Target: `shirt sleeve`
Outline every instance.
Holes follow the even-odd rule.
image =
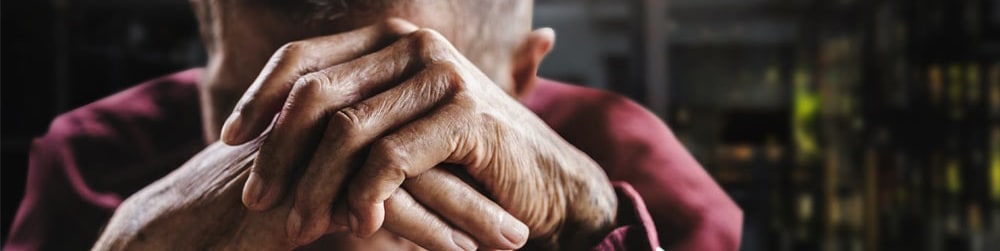
[[[115,209],[126,197],[167,173],[205,146],[200,136],[201,126],[198,110],[196,80],[201,70],[194,69],[152,80],[58,116],[52,123],[44,136],[33,140],[30,151],[25,192],[3,250],[82,250],[92,246]]]
[[[558,83],[542,79],[538,82],[532,95],[526,98],[526,104],[542,118],[565,139],[587,154],[603,168],[611,181],[627,182],[634,190],[633,194],[641,195],[645,210],[657,227],[645,223],[645,229],[655,229],[663,249],[673,251],[738,250],[742,227],[742,211],[688,151],[663,121],[640,105],[622,96],[598,90]],[[626,224],[624,229],[614,230],[620,232],[639,231]],[[634,196],[620,198],[620,203],[630,201]],[[629,234],[617,236],[633,237]]]
[[[605,169],[611,181],[627,182],[642,199],[650,217],[655,223],[659,241],[663,248],[670,251],[703,250],[738,250],[742,225],[742,212],[736,204],[687,150],[664,123],[640,106],[628,100],[610,104],[603,120],[607,122],[608,143],[604,144],[612,147],[593,149],[594,157]]]
[[[659,244],[656,229],[652,219],[640,195],[627,182],[615,182],[613,183],[618,199],[619,207],[618,205],[617,227],[604,237],[592,250],[599,251],[651,250],[652,251],[663,250]]]
[[[104,223],[122,199],[113,194],[98,193],[89,188],[82,178],[73,157],[74,153],[64,145],[60,132],[50,132],[47,136],[37,139],[33,142],[29,159],[28,175],[24,197],[17,212],[4,250],[71,250],[92,245]],[[59,127],[56,122],[53,127]]]

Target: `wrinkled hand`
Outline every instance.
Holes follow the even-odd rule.
[[[277,52],[240,101],[224,126],[222,139],[229,144],[240,144],[255,137],[267,128],[277,113],[271,133],[266,139],[244,189],[243,200],[248,207],[259,210],[269,208],[282,198],[285,187],[294,187],[293,207],[288,217],[287,232],[299,243],[315,240],[327,229],[332,205],[345,195],[350,211],[350,227],[356,235],[369,236],[382,226],[387,217],[395,217],[386,212],[390,200],[413,180],[441,163],[457,164],[484,188],[487,194],[516,219],[473,208],[432,208],[448,221],[434,224],[452,225],[473,236],[481,246],[506,249],[519,247],[529,235],[515,223],[518,219],[528,225],[531,241],[541,247],[551,248],[590,245],[579,238],[600,239],[613,224],[617,203],[607,177],[594,161],[564,140],[529,110],[495,84],[461,54],[438,31],[419,29],[403,20],[393,19],[383,23],[346,33],[289,43]],[[415,200],[425,204],[445,203],[465,195],[443,190],[425,197],[415,195]],[[417,243],[432,249],[447,247],[451,241],[447,238]],[[297,165],[305,166],[304,170],[295,170]]]
[[[250,212],[240,201],[242,186],[249,175],[251,162],[256,158],[260,139],[250,143],[233,147],[218,143],[209,146],[173,172],[129,197],[116,211],[92,250],[291,250],[302,245],[289,240],[283,228],[273,226],[284,226],[291,206],[291,200],[280,201],[273,209],[266,212]],[[443,168],[434,168],[415,179],[408,180],[406,187],[419,190],[412,195],[404,189],[399,191],[386,202],[387,217],[384,229],[394,232],[407,232],[411,229],[423,229],[426,236],[438,232],[445,226],[430,224],[422,219],[437,217],[427,212],[413,197],[422,193],[444,190],[473,191],[466,183]],[[485,208],[482,203],[493,203],[475,191],[470,194],[457,194],[453,200],[444,202],[449,207]],[[344,231],[338,225],[347,225],[347,209],[339,206],[335,211],[334,222],[326,232]],[[387,247],[384,243],[369,243],[382,249]],[[404,250],[404,247],[389,247],[394,250]],[[359,247],[364,251],[373,247]]]

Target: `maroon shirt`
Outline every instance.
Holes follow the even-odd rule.
[[[70,249],[86,249],[96,241],[102,227],[123,199],[178,167],[208,144],[202,138],[200,109],[196,83],[201,73],[201,69],[193,69],[150,81],[61,115],[53,121],[47,134],[32,143],[26,191],[5,246],[5,250]],[[655,250],[662,241],[666,250],[736,250],[739,246],[742,212],[681,145],[661,121],[639,105],[623,97],[606,92],[539,79],[533,92],[523,102],[565,139],[589,155],[603,167],[615,185],[619,200],[619,225],[594,250]]]

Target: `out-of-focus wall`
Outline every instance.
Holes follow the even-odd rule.
[[[988,0],[856,0],[834,1],[794,0],[667,0],[662,20],[636,19],[652,1],[537,1],[537,10],[564,10],[552,20],[536,16],[538,25],[568,30],[574,47],[596,48],[595,52],[551,55],[541,74],[620,92],[657,109],[650,95],[629,90],[650,90],[649,85],[666,85],[664,119],[693,154],[746,212],[742,250],[996,250],[1000,245],[1000,51],[1000,2]],[[667,80],[659,83],[633,79],[636,69],[649,69],[649,65],[636,65],[644,34],[634,34],[638,26],[652,27],[645,22],[661,22],[666,52],[657,56],[665,58]],[[601,68],[606,82],[597,85],[591,82],[593,69]],[[585,43],[575,43],[581,39],[594,39]]]

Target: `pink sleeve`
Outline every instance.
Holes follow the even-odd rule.
[[[98,193],[90,188],[78,170],[74,157],[75,153],[70,150],[64,136],[63,128],[69,124],[65,119],[54,122],[49,134],[34,141],[31,149],[26,190],[14,221],[4,250],[72,250],[91,246],[96,238],[103,224],[120,202],[120,198],[113,194]]]
[[[45,136],[34,140],[31,147],[25,193],[14,220],[3,250],[79,250],[91,247],[114,210],[124,198],[168,173],[203,147],[195,82],[200,70],[189,70],[147,82],[61,115],[54,120]]]
[[[592,249],[596,251],[651,250],[649,251],[661,250],[658,239],[655,226],[651,217],[648,212],[642,199],[639,195],[628,183],[622,182],[614,182],[614,185],[619,204],[618,208],[617,227]]]
[[[698,250],[738,250],[742,227],[742,211],[727,194],[674,136],[668,127],[655,116],[634,102],[623,100],[612,106],[606,115],[610,140],[614,146],[600,151],[595,159],[603,166],[612,181],[628,182],[643,199],[651,217],[655,223],[660,242],[666,250],[675,251]]]
[[[640,105],[622,96],[598,90],[558,83],[540,78],[533,94],[525,99],[526,104],[567,140],[599,163],[612,182],[628,182],[637,195],[619,201],[643,201],[646,209],[636,215],[648,215],[656,227],[643,222],[644,230],[654,229],[656,233],[633,228],[640,225],[624,225],[608,238],[637,238],[630,233],[637,233],[637,236],[656,235],[663,248],[670,251],[703,250],[738,250],[742,227],[742,211],[672,133],[665,123]],[[601,247],[615,247],[613,243],[631,243],[633,242],[604,242]]]

